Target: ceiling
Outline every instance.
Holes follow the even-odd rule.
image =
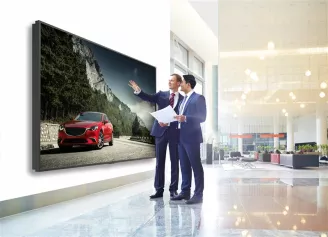
[[[219,63],[221,111],[229,116],[233,114],[244,115],[271,115],[279,113],[283,116],[282,109],[286,109],[289,114],[299,115],[315,113],[316,108],[315,104],[319,102],[325,103],[323,108],[328,111],[328,89],[321,89],[320,85],[323,81],[328,82],[328,0],[218,0],[189,0],[190,3],[217,36],[219,40],[220,56]],[[306,76],[306,70],[311,70],[311,76]],[[319,95],[323,91],[326,95],[323,99]],[[268,42],[272,42],[274,47],[269,48]],[[291,91],[295,97],[290,96]]]

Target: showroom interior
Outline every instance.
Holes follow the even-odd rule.
[[[0,60],[5,69],[3,73],[4,78],[14,78],[15,83],[8,79],[1,81],[1,109],[6,116],[0,116],[0,122],[4,125],[0,131],[0,237],[105,236],[205,236],[260,236],[313,236],[328,237],[328,195],[328,0],[225,0],[97,1],[96,6],[85,0],[64,2],[58,1],[50,7],[40,0],[4,2],[5,13],[0,16],[7,36],[1,38],[4,56]],[[171,202],[168,190],[170,179],[170,159],[167,147],[165,171],[166,179],[164,197],[154,200],[148,199],[154,190],[154,173],[157,159],[152,158],[37,172],[32,169],[32,77],[32,24],[39,19],[150,65],[156,67],[156,90],[168,91],[168,79],[173,72],[181,75],[192,74],[196,79],[195,92],[206,98],[207,116],[206,122],[201,125],[204,141],[199,147],[205,176],[204,200],[202,204],[187,205],[183,202]],[[13,11],[17,12],[17,18],[10,16]]]

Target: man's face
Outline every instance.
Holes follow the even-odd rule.
[[[177,90],[180,86],[181,83],[177,81],[177,80],[176,76],[171,76],[169,80],[169,89]]]
[[[186,92],[188,90],[189,84],[188,85],[184,79],[183,78],[181,85],[180,84],[181,88],[181,91]]]

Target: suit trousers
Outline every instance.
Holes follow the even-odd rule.
[[[169,145],[170,158],[171,164],[171,181],[169,189],[170,192],[174,192],[178,190],[179,174],[179,167],[178,144],[178,130],[172,127],[168,127],[164,133],[163,136],[155,138],[156,150],[156,165],[154,185],[156,191],[163,192],[165,184],[165,163],[166,157],[167,145]]]
[[[195,188],[194,195],[200,198],[203,198],[204,182],[204,172],[200,156],[200,143],[185,143],[179,142],[179,154],[181,167],[182,177],[181,192],[185,194],[190,194],[191,185],[192,177],[192,170],[194,174],[195,184]]]

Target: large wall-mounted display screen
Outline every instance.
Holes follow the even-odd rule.
[[[127,56],[37,20],[33,27],[33,170],[40,171],[78,167],[99,164],[104,164],[146,158],[155,158],[154,138],[149,135],[154,120],[149,113],[155,111],[155,105],[143,101],[136,96],[128,85],[130,80],[136,81],[145,92],[151,94],[156,93],[156,68]]]

